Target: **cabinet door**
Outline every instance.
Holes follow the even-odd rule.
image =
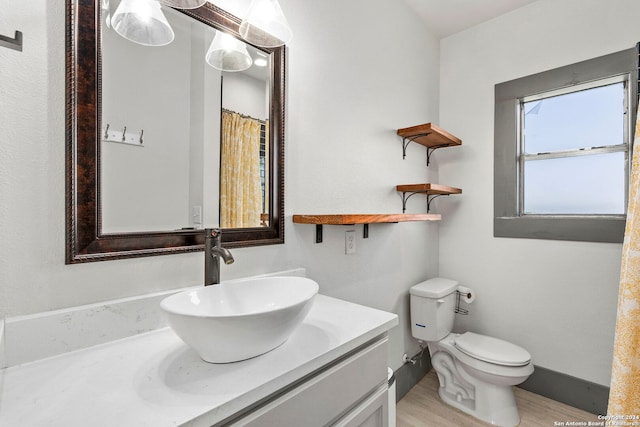
[[[360,402],[383,385],[386,391],[387,375],[387,338],[385,337],[319,374],[231,424],[234,427],[263,427],[288,426],[321,427],[329,425],[342,414],[348,414],[353,408],[361,406]]]
[[[388,388],[386,384],[377,389],[377,391],[335,424],[333,427],[388,427]]]

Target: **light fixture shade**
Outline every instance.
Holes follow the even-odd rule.
[[[102,15],[105,19],[105,23],[106,27],[110,29],[111,27],[110,3],[110,1],[108,0],[101,0],[101,9]]]
[[[147,46],[161,46],[166,45],[172,42],[174,38],[174,33],[166,18],[162,12],[160,4],[155,0],[122,0],[111,18],[111,24],[116,32],[128,40]]]
[[[215,36],[209,48],[205,57],[208,64],[219,70],[233,72],[242,71],[248,69],[252,64],[252,59],[247,50],[246,46],[243,42],[224,32],[217,31]]]
[[[239,32],[242,37],[251,44],[264,47],[276,47],[281,46],[289,42],[293,35],[292,31],[287,21],[277,0],[252,0],[249,9],[245,18],[240,25]]]
[[[192,9],[200,7],[205,4],[208,0],[159,0],[160,3],[167,6],[175,8],[186,9]]]

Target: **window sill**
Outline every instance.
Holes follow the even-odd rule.
[[[521,238],[556,240],[613,243],[622,243],[624,238],[626,217],[620,215],[600,216],[550,215],[528,215],[516,217],[494,217],[494,237]]]

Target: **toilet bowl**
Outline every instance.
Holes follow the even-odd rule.
[[[438,376],[440,384],[439,395],[444,402],[488,423],[499,426],[510,427],[518,425],[520,420],[512,387],[525,381],[534,370],[530,354],[523,348],[503,340],[471,332],[459,334],[452,332],[455,314],[455,294],[459,284],[453,280],[438,278],[428,280],[411,288],[411,315],[413,336],[419,340],[426,342],[431,356],[432,365]]]

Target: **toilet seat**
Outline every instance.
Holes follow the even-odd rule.
[[[467,332],[455,337],[454,342],[454,346],[463,353],[473,358],[490,363],[505,366],[514,366],[512,367],[524,366],[530,363],[531,359],[531,355],[523,348],[511,343],[495,338],[470,332]]]

